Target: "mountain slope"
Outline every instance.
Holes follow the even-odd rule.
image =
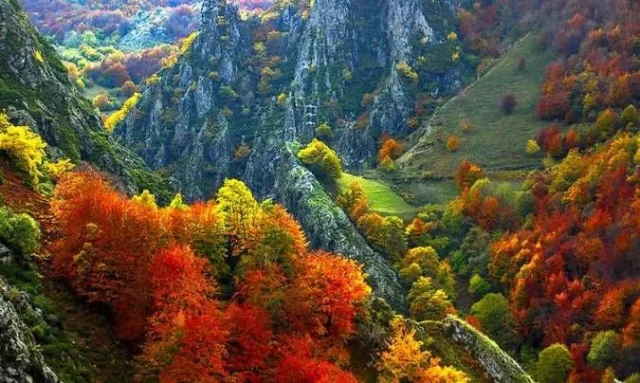
[[[527,140],[536,136],[540,129],[545,126],[545,122],[534,116],[539,96],[539,91],[544,78],[546,66],[551,62],[552,56],[549,52],[540,51],[536,46],[535,36],[530,34],[514,45],[506,54],[502,56],[488,72],[472,85],[443,105],[427,123],[413,136],[417,142],[399,161],[409,171],[428,170],[440,176],[452,176],[461,160],[466,159],[480,164],[488,170],[530,169],[538,166],[540,160],[527,154],[525,150]],[[513,114],[506,115],[500,109],[501,96],[510,93],[514,94],[518,103]],[[460,140],[459,150],[453,152],[446,149],[446,139],[451,136],[457,136]],[[462,132],[461,127],[465,123],[470,125],[469,132]],[[520,59],[524,60],[524,68],[518,68]]]
[[[452,92],[460,87],[465,65],[449,61],[454,44],[446,37],[454,27],[455,9],[461,2],[446,0],[426,3],[414,0],[391,1],[337,0],[317,0],[308,15],[289,5],[277,4],[271,14],[276,15],[266,20],[240,20],[236,8],[221,0],[208,0],[203,3],[201,28],[192,46],[174,66],[159,73],[159,78],[144,89],[140,103],[116,131],[124,144],[136,149],[150,166],[167,174],[189,200],[206,199],[228,177],[242,178],[259,198],[274,198],[283,203],[301,222],[313,245],[335,251],[364,262],[373,284],[397,308],[402,307],[401,288],[394,273],[383,258],[371,251],[343,212],[336,207],[312,174],[297,162],[294,142],[307,143],[315,136],[314,128],[323,120],[332,124],[334,136],[329,141],[348,168],[358,168],[371,163],[377,151],[377,140],[383,133],[401,137],[410,131],[407,121],[412,114],[415,99],[428,91],[434,94]],[[438,67],[426,65],[416,83],[406,76],[400,63],[417,66],[420,57],[441,51],[440,60],[451,64]],[[250,148],[250,156],[237,156],[242,145]]]
[[[112,140],[103,129],[99,118],[89,102],[83,99],[68,79],[66,70],[58,58],[54,50],[31,26],[25,13],[17,0],[0,0],[0,108],[6,110],[13,123],[27,125],[43,137],[49,146],[49,154],[53,157],[66,157],[74,161],[87,161],[112,174],[120,177],[129,192],[142,188],[147,188],[162,193],[161,181],[159,177],[149,172],[139,158]]]

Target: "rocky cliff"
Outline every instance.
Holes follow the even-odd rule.
[[[64,156],[77,162],[82,160],[90,162],[102,169],[120,177],[129,192],[142,187],[159,191],[160,179],[148,170],[143,162],[133,153],[116,143],[104,132],[99,117],[88,101],[82,98],[75,86],[69,81],[66,70],[53,49],[32,27],[18,0],[0,0],[0,109],[6,110],[13,123],[29,126],[43,137],[49,145],[48,152],[54,158]]]
[[[454,92],[460,87],[463,65],[451,61],[449,49],[454,47],[447,36],[454,27],[454,14],[459,1],[443,0],[428,2],[413,0],[317,0],[307,11],[280,1],[260,19],[241,20],[235,7],[222,0],[206,0],[203,5],[201,26],[196,40],[175,65],[160,72],[158,80],[145,87],[141,102],[116,131],[121,141],[138,152],[152,168],[167,174],[175,187],[191,200],[209,198],[226,177],[243,178],[259,198],[274,198],[283,203],[302,223],[313,245],[342,253],[364,261],[374,284],[397,308],[401,307],[401,289],[394,274],[383,259],[369,248],[343,213],[335,207],[313,176],[298,164],[290,143],[306,143],[316,135],[315,128],[324,121],[333,127],[330,136],[323,138],[338,152],[347,168],[356,169],[369,165],[377,150],[378,140],[383,133],[402,138],[410,129],[407,121],[412,114],[416,99],[427,94]],[[428,63],[428,53],[442,51],[448,65],[438,68]],[[419,79],[412,78],[399,63],[422,68]]]
[[[534,382],[530,375],[510,356],[503,350],[491,339],[474,328],[464,321],[454,316],[448,316],[442,323],[442,329],[447,334],[456,342],[460,344],[475,356],[487,374],[494,382],[505,383],[532,383]]]
[[[13,290],[0,279],[0,383],[18,383],[31,382],[54,383],[60,382],[58,378],[45,363],[42,355],[30,330],[21,320],[20,311],[30,309],[33,313],[37,311],[27,307],[29,302],[24,293]]]

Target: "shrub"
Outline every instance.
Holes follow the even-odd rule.
[[[531,139],[527,141],[526,147],[526,151],[529,155],[533,156],[539,153],[540,152],[540,148],[538,144],[535,140]]]
[[[459,148],[460,144],[459,139],[457,136],[453,135],[454,136],[449,136],[446,143],[446,148],[451,152],[456,152]]]
[[[76,166],[68,159],[60,159],[55,162],[45,162],[44,167],[47,172],[52,178],[56,180],[63,174],[72,170]]]
[[[94,97],[92,102],[94,107],[97,109],[102,112],[103,111],[110,110],[113,106],[109,99],[108,95],[105,93],[101,93]]]
[[[122,95],[126,97],[130,97],[134,95],[138,90],[138,89],[134,82],[130,80],[128,80],[122,85],[121,90]]]
[[[237,160],[241,160],[246,158],[250,156],[251,154],[251,148],[246,144],[244,143],[239,145],[234,154],[234,159]]]
[[[286,105],[287,99],[287,95],[284,93],[280,93],[277,98],[277,104],[282,107],[283,107]]]
[[[409,64],[403,61],[399,61],[395,66],[395,69],[406,78],[412,81],[413,82],[418,82],[419,77],[417,73],[415,71]]]
[[[328,177],[333,179],[342,177],[342,166],[340,160],[335,152],[323,142],[315,138],[314,140],[297,154],[302,163],[308,166],[310,170],[319,176]]]
[[[197,32],[193,32],[182,41],[180,47],[181,54],[184,54],[188,53],[192,46],[198,34]]]
[[[35,220],[27,214],[13,214],[5,207],[0,207],[0,238],[7,246],[16,251],[21,255],[26,256],[32,254],[39,246],[40,235],[41,235],[39,227]]]
[[[325,122],[320,125],[315,129],[315,136],[322,140],[329,140],[333,138],[333,132],[331,127]]]
[[[472,125],[467,121],[462,121],[464,122],[460,122],[460,129],[462,133],[467,133],[472,129]]]
[[[503,113],[508,114],[508,115],[513,113],[517,105],[517,101],[516,97],[513,93],[510,93],[503,95],[501,101],[501,109]]]
[[[516,342],[513,332],[514,320],[509,308],[508,302],[502,294],[488,293],[479,301],[472,306],[470,313],[473,317],[477,318],[481,325],[488,335],[503,347],[508,348]]]

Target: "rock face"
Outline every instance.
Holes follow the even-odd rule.
[[[40,134],[49,145],[49,154],[53,157],[64,156],[76,161],[84,160],[93,163],[102,169],[120,177],[129,191],[144,187],[158,190],[159,178],[148,171],[142,161],[133,153],[116,143],[104,132],[99,117],[88,101],[82,98],[75,86],[68,79],[66,70],[58,58],[54,50],[32,27],[18,0],[0,0],[0,110],[6,110],[13,123],[21,125],[27,125]]]
[[[443,330],[455,341],[464,346],[467,350],[471,351],[480,363],[486,372],[495,382],[506,383],[534,383],[533,379],[524,371],[520,365],[489,338],[482,334],[465,322],[453,316],[450,316],[443,321]]]
[[[199,34],[191,48],[174,66],[159,73],[160,80],[144,88],[142,100],[116,132],[122,143],[134,149],[153,168],[169,175],[172,184],[190,200],[208,199],[227,177],[244,179],[258,198],[274,198],[285,205],[302,224],[313,246],[338,252],[363,261],[378,293],[391,301],[398,310],[402,307],[402,290],[395,275],[382,257],[371,250],[348,219],[331,201],[315,178],[297,163],[293,142],[304,144],[314,138],[316,126],[325,121],[332,125],[333,135],[325,139],[339,154],[348,169],[367,167],[376,154],[380,135],[404,136],[410,131],[407,122],[412,113],[416,99],[428,89],[432,93],[456,91],[460,84],[460,69],[448,55],[446,69],[420,72],[421,82],[415,84],[396,68],[399,61],[416,66],[426,51],[442,49],[447,43],[458,1],[450,0],[423,1],[415,0],[317,0],[310,10],[302,11],[292,6],[279,5],[262,20],[241,20],[235,7],[222,0],[205,0]]]
[[[31,382],[58,383],[59,380],[46,364],[28,327],[23,324],[15,307],[8,298],[9,290],[0,279],[0,383],[27,383]]]

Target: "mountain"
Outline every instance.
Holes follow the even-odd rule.
[[[160,177],[151,173],[139,157],[117,143],[106,133],[97,114],[88,101],[81,96],[75,86],[69,81],[66,70],[51,45],[33,29],[19,1],[3,0],[0,4],[0,106],[5,109],[14,124],[29,126],[49,144],[48,150],[51,158],[66,157],[75,162],[86,161],[118,177],[127,191],[134,192],[143,187],[163,194],[163,186]]]
[[[228,176],[244,179],[259,198],[271,197],[283,203],[300,220],[314,247],[328,248],[364,261],[373,282],[381,294],[397,304],[399,287],[396,279],[383,260],[367,246],[343,212],[334,205],[314,176],[296,160],[294,142],[307,143],[315,136],[314,129],[323,121],[329,122],[333,130],[332,143],[348,169],[358,169],[368,165],[377,151],[377,140],[383,134],[403,137],[411,130],[406,121],[412,115],[415,98],[426,88],[433,94],[454,92],[461,87],[464,68],[462,63],[426,71],[418,83],[408,79],[399,63],[414,65],[425,51],[450,49],[447,36],[454,27],[455,13],[460,3],[455,1],[422,2],[413,0],[393,1],[366,1],[322,0],[316,2],[308,14],[290,5],[277,5],[272,12],[275,16],[263,25],[255,19],[241,20],[235,7],[223,1],[209,0],[203,4],[201,27],[193,45],[173,67],[159,72],[160,80],[146,87],[137,108],[116,131],[122,143],[135,149],[153,169],[162,170],[189,200],[206,199]],[[236,151],[242,145],[250,146],[248,158],[239,158]],[[369,105],[360,106],[362,98],[371,98]]]

